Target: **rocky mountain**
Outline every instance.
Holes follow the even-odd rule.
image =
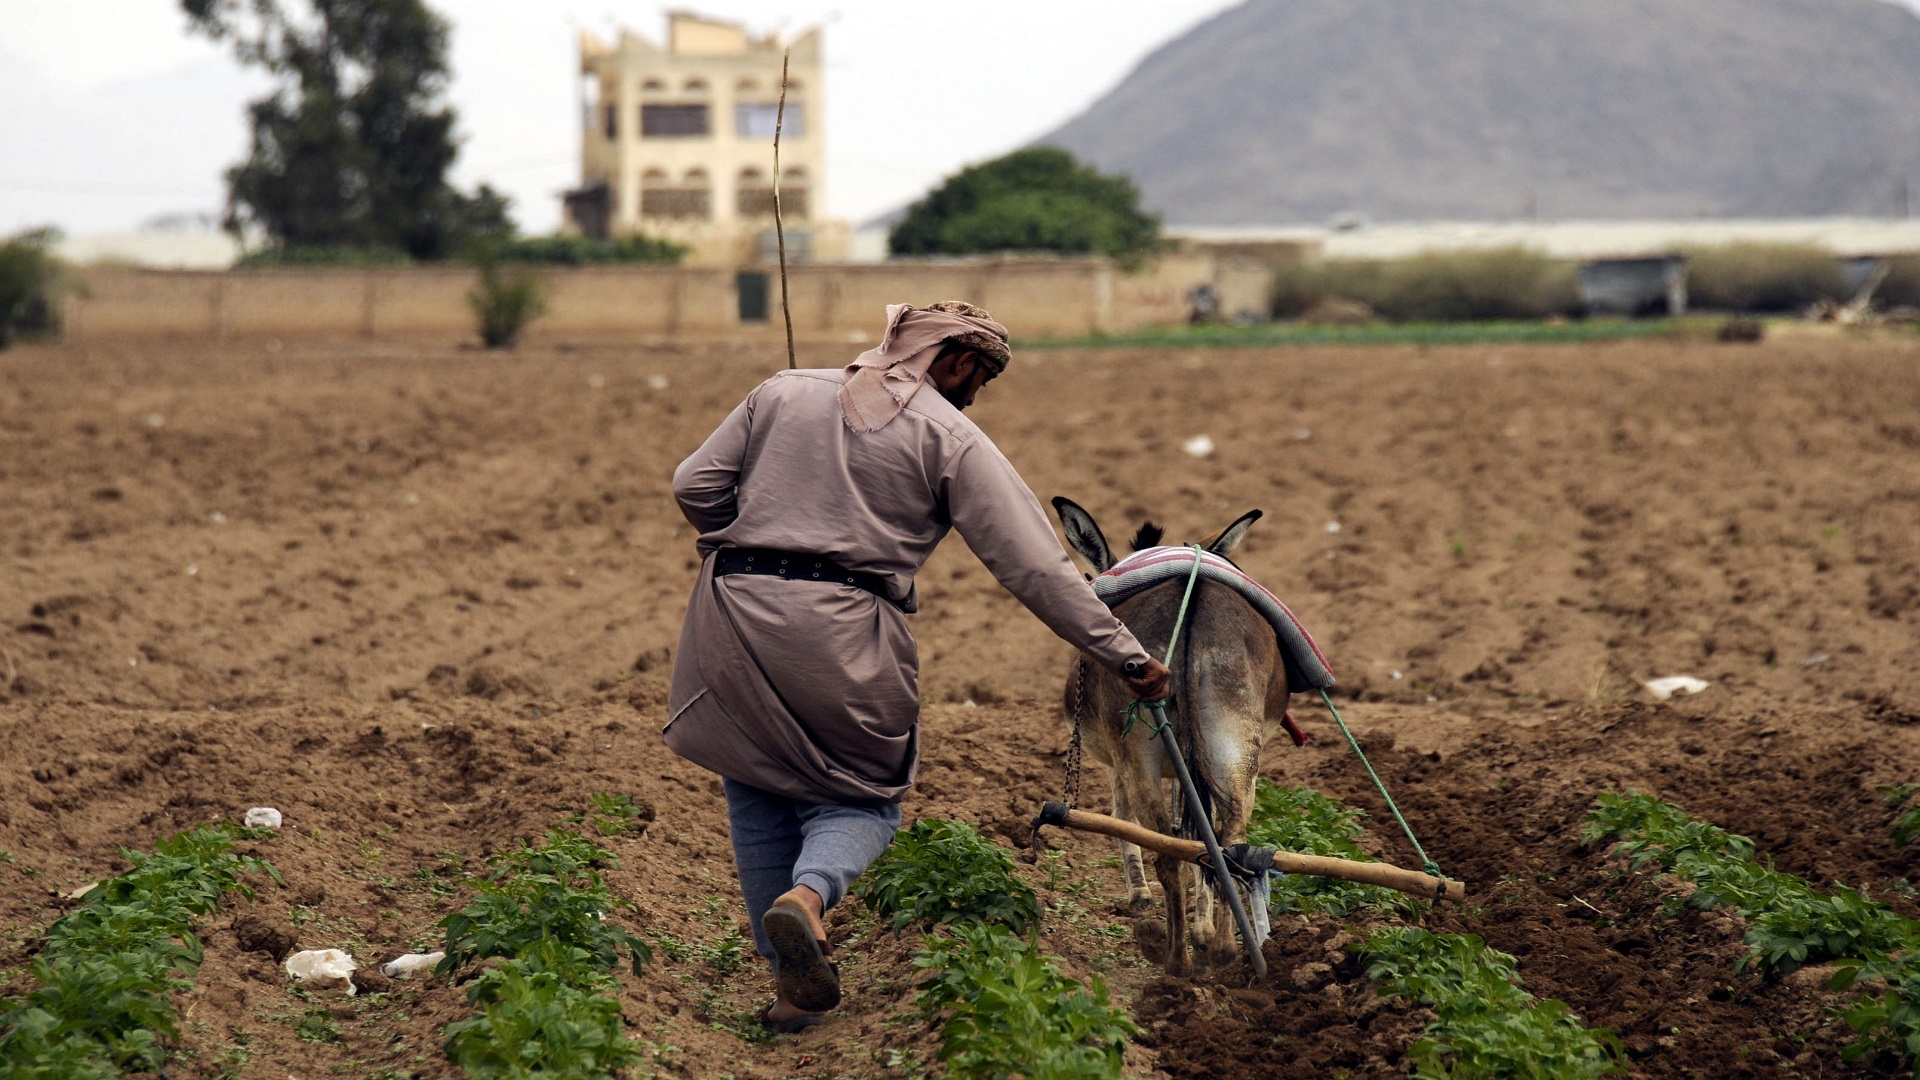
[[[1169,223],[1231,225],[1319,222],[1346,212],[1381,220],[1899,215],[1907,203],[1920,210],[1920,14],[1884,0],[1247,0],[1162,47],[1087,111],[1039,141],[1063,146],[1104,169],[1128,172]]]

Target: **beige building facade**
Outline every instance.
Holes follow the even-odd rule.
[[[751,35],[739,24],[673,11],[664,46],[625,30],[612,45],[589,33],[581,33],[582,141],[581,186],[565,195],[564,231],[611,238],[642,232],[690,245],[692,263],[728,266],[772,259],[774,250],[774,142],[784,53],[790,52],[777,184],[790,261],[844,258],[848,232],[844,224],[823,221],[825,100],[820,30],[813,28],[790,42]]]

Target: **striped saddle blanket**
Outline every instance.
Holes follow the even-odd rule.
[[[1195,556],[1200,558],[1199,576],[1228,586],[1243,596],[1272,625],[1277,637],[1292,693],[1331,688],[1336,681],[1323,653],[1287,606],[1225,557],[1194,548],[1162,546],[1145,549],[1128,556],[1094,579],[1093,590],[1110,608],[1150,588],[1173,580],[1183,586],[1193,571]]]

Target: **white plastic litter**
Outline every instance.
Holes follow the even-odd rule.
[[[1182,450],[1189,455],[1198,458],[1204,458],[1210,456],[1216,450],[1216,445],[1213,439],[1207,434],[1199,434],[1185,441],[1182,445]]]
[[[1644,684],[1657,701],[1667,701],[1677,692],[1688,694],[1696,694],[1708,688],[1711,683],[1691,676],[1672,676],[1652,680]]]
[[[285,962],[285,970],[295,981],[319,989],[326,989],[344,985],[348,995],[352,996],[357,992],[351,981],[351,973],[359,966],[346,951],[335,949],[307,950],[294,953]]]
[[[243,826],[250,828],[262,827],[271,828],[278,828],[282,826],[282,813],[275,808],[269,807],[253,807],[246,811],[243,820]]]
[[[442,961],[446,953],[442,951],[427,953],[413,953],[402,955],[381,966],[381,972],[390,978],[398,978],[420,972],[429,972]]]
[[[1342,526],[1340,522],[1336,521],[1329,521],[1324,527],[1324,531],[1330,534],[1339,534],[1342,530]]]

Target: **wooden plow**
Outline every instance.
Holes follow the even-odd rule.
[[[1246,881],[1265,871],[1326,877],[1380,886],[1428,900],[1463,902],[1467,893],[1464,883],[1384,863],[1365,863],[1324,856],[1313,856],[1241,843],[1222,848],[1229,874]],[[1207,845],[1202,841],[1168,836],[1116,817],[1070,808],[1059,802],[1047,802],[1034,822],[1036,838],[1040,827],[1051,825],[1109,836],[1179,860],[1194,863],[1214,873]]]

